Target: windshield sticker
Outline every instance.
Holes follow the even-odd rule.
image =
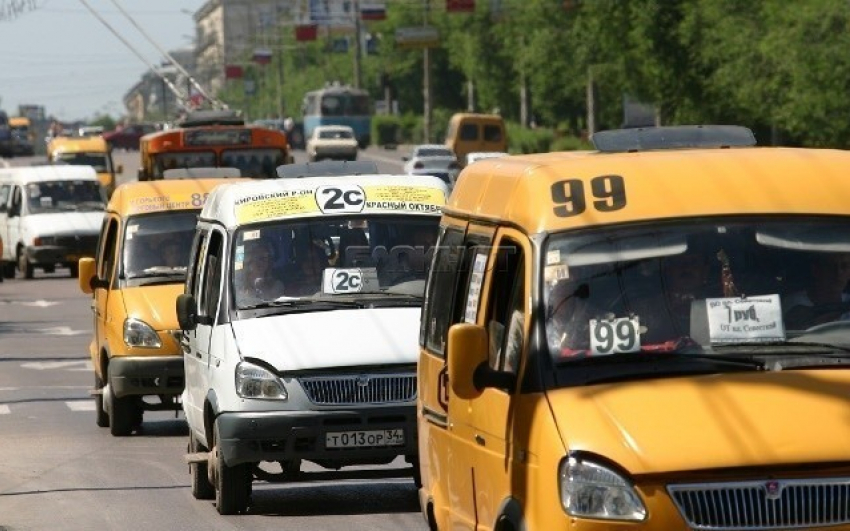
[[[258,239],[260,236],[260,230],[254,230],[250,231],[246,231],[243,236],[243,241],[249,241]]]
[[[127,240],[131,240],[136,232],[140,229],[138,224],[130,224],[132,225],[128,225],[126,232],[126,238]]]
[[[630,353],[639,352],[641,348],[639,336],[641,328],[640,329],[639,317],[631,317],[607,319],[591,319],[589,323],[591,352],[595,355],[606,355],[620,353]]]
[[[236,202],[235,215],[238,223],[242,224],[286,217],[321,214],[345,214],[369,212],[376,213],[391,211],[405,213],[439,214],[445,202],[445,195],[442,189],[418,186],[380,185],[362,187],[357,185],[323,185],[314,189],[286,190],[243,197]]]
[[[549,265],[544,268],[544,279],[547,284],[552,283],[569,278],[569,266],[566,264],[561,264],[559,265]]]
[[[365,292],[373,292],[379,290],[380,286],[378,281],[377,270],[374,268],[348,268],[344,269],[326,268],[323,272],[322,292],[326,294],[345,294]]]
[[[244,256],[244,245],[237,245],[235,249],[234,264],[234,270],[240,270],[243,268]]]
[[[780,298],[778,294],[738,298],[718,298],[706,299],[709,330],[710,343],[751,343],[778,341],[785,341],[785,332],[782,317]]]
[[[477,322],[477,318],[481,288],[486,270],[487,254],[483,252],[479,252],[475,257],[472,272],[470,276],[470,281],[464,319],[464,322],[471,323]]]
[[[202,207],[208,194],[203,194],[195,193],[193,194],[183,194],[152,196],[139,197],[131,199],[129,203],[128,215],[150,212],[187,209],[197,209]]]
[[[555,249],[547,252],[546,259],[546,266],[558,264],[561,262],[560,249]]]

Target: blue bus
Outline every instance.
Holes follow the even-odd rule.
[[[309,139],[314,128],[320,125],[345,125],[352,128],[362,149],[370,144],[372,112],[373,107],[371,98],[367,91],[347,86],[331,85],[323,88],[306,93],[302,105],[304,132],[304,137]]]

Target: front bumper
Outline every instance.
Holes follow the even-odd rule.
[[[29,261],[34,264],[45,264],[50,265],[58,263],[67,264],[75,264],[80,258],[87,257],[94,257],[96,253],[98,235],[67,236],[56,237],[55,242],[49,245],[27,246],[24,251]]]
[[[217,418],[220,439],[217,443],[227,465],[232,466],[243,463],[255,463],[263,461],[284,461],[297,459],[333,461],[341,466],[384,460],[388,461],[400,455],[413,456],[418,454],[415,405],[407,405],[359,410],[247,412],[221,413]],[[390,430],[388,429],[404,429],[404,444],[397,446],[366,448],[326,448],[325,435],[330,432]]]
[[[109,363],[109,383],[116,397],[148,395],[180,395],[183,391],[185,382],[184,363],[182,356],[157,356],[155,357],[112,357]]]

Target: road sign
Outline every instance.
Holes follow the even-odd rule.
[[[438,28],[431,26],[418,26],[416,27],[406,27],[398,28],[395,33],[395,40],[398,47],[403,49],[412,48],[431,48],[440,46],[440,38]]]

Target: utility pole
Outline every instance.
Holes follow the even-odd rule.
[[[354,0],[353,6],[354,12],[354,27],[355,39],[354,62],[354,88],[361,88],[362,70],[361,62],[362,56],[361,25],[361,13],[359,4],[359,0]]]
[[[431,100],[431,80],[430,75],[431,71],[430,60],[430,48],[426,46],[423,50],[423,125],[424,143],[431,143],[431,121],[432,117]],[[430,0],[424,0],[424,26],[428,26],[429,20]]]
[[[593,75],[592,65],[588,67],[588,72],[586,92],[587,116],[587,128],[588,140],[595,132],[596,127],[595,116],[594,80]]]

